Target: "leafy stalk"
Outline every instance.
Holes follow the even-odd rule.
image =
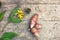
[[[11,22],[16,23],[21,23],[19,22],[23,21],[18,18],[14,17],[17,12],[17,10],[20,8],[16,7],[15,7],[11,12],[8,18],[9,19],[7,23],[6,23],[2,29],[2,33],[8,24],[9,23]]]
[[[7,10],[0,12],[0,22],[1,22],[3,18],[6,11]],[[0,27],[1,29],[1,25],[0,23]]]

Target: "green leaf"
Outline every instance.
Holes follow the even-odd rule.
[[[11,39],[16,36],[19,35],[13,32],[4,32],[6,33],[2,33],[4,34],[0,37],[4,39],[5,38]]]
[[[9,16],[9,21],[12,22],[16,23],[20,23],[22,20],[21,21],[18,17],[14,17],[17,12],[19,9],[18,7],[15,7],[11,12]]]
[[[6,38],[1,38],[1,40],[10,40],[12,39]]]
[[[1,37],[0,40],[3,40]]]
[[[12,39],[6,38],[2,39],[5,40],[10,40]]]
[[[2,20],[6,11],[2,11],[0,14],[0,22]]]

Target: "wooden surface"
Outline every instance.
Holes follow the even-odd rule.
[[[39,40],[60,40],[60,0],[23,0],[21,1],[21,0],[0,0],[0,1],[2,1],[2,8],[0,10],[7,10],[7,11],[4,16],[3,20],[0,23],[1,27],[0,27],[0,31],[7,22],[8,21],[8,17],[12,9],[17,6],[17,3],[19,6],[20,9],[23,9],[28,7],[28,8],[31,8],[32,11],[31,11],[31,13],[27,15],[25,15],[25,17],[23,18],[24,21],[20,23],[9,23],[6,28],[4,30],[5,33],[6,31],[13,31],[21,35],[20,36],[16,37],[13,40],[36,40],[36,38],[29,32],[28,27],[29,27],[29,20],[30,20],[30,18],[32,17],[33,14],[35,14],[35,13],[39,13],[40,16],[39,16],[39,18],[37,22],[39,23],[42,24],[42,29],[39,32],[40,32],[40,37],[39,37]],[[19,4],[18,3],[19,3]],[[2,33],[1,34],[2,34]]]

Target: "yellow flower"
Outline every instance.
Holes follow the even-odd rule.
[[[22,10],[18,10],[17,15],[18,18],[21,19],[24,17],[24,12]]]
[[[21,14],[25,13],[21,10],[18,10],[19,15],[21,12]]]

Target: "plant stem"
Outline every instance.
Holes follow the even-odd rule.
[[[0,23],[0,33],[1,35],[1,30],[2,26],[1,25],[1,20]]]
[[[10,22],[9,21],[3,26],[5,27],[3,27],[1,32],[4,32],[4,30],[6,27]]]

